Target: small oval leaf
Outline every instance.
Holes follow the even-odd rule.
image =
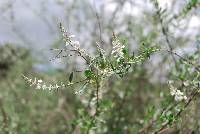
[[[90,70],[85,70],[84,74],[87,78],[92,76],[92,71]]]
[[[71,72],[69,78],[69,82],[71,83],[73,79],[73,72]]]

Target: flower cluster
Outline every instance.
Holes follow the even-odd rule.
[[[41,89],[45,90],[48,89],[50,91],[54,89],[57,89],[62,88],[68,86],[66,85],[61,82],[60,84],[56,84],[52,85],[54,84],[47,85],[43,80],[35,78],[33,79],[27,77],[23,75],[24,80],[30,85],[28,86],[35,86],[36,89]]]
[[[107,65],[104,67],[101,66],[103,65],[98,65],[96,66],[97,68],[100,72],[103,77],[104,79],[104,77],[108,77],[112,75],[113,73],[114,75],[114,72],[112,68],[108,65]],[[100,61],[101,59],[100,63],[102,63],[106,64],[107,59],[106,58],[105,53],[106,53],[104,49],[101,48],[98,42],[97,43],[97,48],[100,55]]]
[[[82,57],[85,60],[88,67],[87,70],[83,69],[84,75],[86,79],[80,81],[74,82],[72,82],[73,76],[73,72],[70,74],[69,79],[69,83],[67,84],[53,84],[55,85],[50,84],[48,85],[40,79],[29,79],[28,77],[24,76],[23,77],[30,86],[35,86],[37,90],[38,89],[43,89],[43,90],[47,89],[49,90],[61,88],[75,84],[80,83],[84,83],[82,88],[81,89],[81,90],[76,91],[75,94],[79,94],[80,93],[85,89],[86,85],[92,81],[95,81],[100,77],[104,79],[111,76],[115,74],[118,76],[122,77],[128,72],[131,67],[131,65],[149,58],[152,53],[157,51],[158,49],[155,47],[144,48],[146,49],[137,55],[139,56],[129,55],[129,54],[127,49],[125,49],[125,45],[120,43],[120,41],[117,36],[113,33],[112,43],[113,47],[111,52],[109,56],[111,55],[113,59],[110,59],[107,54],[106,56],[106,51],[102,48],[101,47],[99,43],[96,43],[97,47],[97,52],[99,53],[94,56],[91,56],[87,53],[85,49],[81,49],[79,41],[75,40],[74,39],[75,35],[72,35],[67,32],[64,27],[60,23],[60,29],[62,33],[63,37],[64,40],[66,44],[64,49],[52,49],[60,52],[56,55],[54,59],[62,57],[60,56],[63,52],[70,52],[72,51],[78,53],[78,56]],[[67,47],[71,47],[70,51]],[[70,54],[65,57],[70,56],[71,56],[71,54]]]
[[[87,58],[92,59],[92,58],[87,52],[86,54],[86,50],[81,48],[80,49],[80,45],[79,41],[72,39],[75,38],[75,35],[70,35],[65,29],[62,25],[61,23],[60,25],[60,29],[62,33],[63,37],[63,38],[66,44],[66,46],[70,45],[74,50],[80,54],[81,57],[81,55],[84,56],[82,55],[89,57]]]
[[[170,81],[169,83],[170,87],[170,93],[173,97],[174,96],[175,101],[178,101],[187,100],[187,96],[185,95],[184,94],[184,93],[179,90],[172,85]]]
[[[106,68],[103,70],[101,72],[102,75],[108,77],[114,74],[115,73],[112,69],[107,67],[108,68]]]
[[[119,63],[120,59],[122,59],[124,56],[123,50],[125,47],[125,45],[121,44],[119,40],[113,32],[113,39],[112,43],[113,47],[111,54],[115,56],[113,57],[115,57]]]

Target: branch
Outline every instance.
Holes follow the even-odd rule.
[[[78,54],[78,56],[82,57],[86,62],[89,66],[89,62],[86,58],[86,57],[83,56],[78,50],[74,50],[73,48],[73,50],[63,49],[51,49],[49,50],[59,51],[57,55],[52,59],[49,61],[52,61],[59,58],[65,58],[63,57],[73,56],[70,54],[62,56],[60,56],[64,50],[66,53],[68,51],[77,52]]]
[[[161,15],[162,15],[161,10],[160,6],[159,8],[159,4],[156,0],[154,1],[153,2],[153,3],[156,9],[156,12],[158,16],[159,22],[161,25],[162,34],[166,37],[165,38],[168,48],[169,46],[170,51],[173,51],[173,48],[171,43],[169,39],[168,33],[166,32],[168,32],[168,28],[164,26],[163,20],[164,21]],[[178,69],[177,62],[174,56],[175,55],[171,55],[175,65],[176,69]]]
[[[174,55],[178,57],[183,61],[193,66],[194,66],[196,71],[200,72],[200,67],[197,65],[193,63],[187,59],[181,56],[175,52],[171,51],[172,50],[161,49],[161,51],[165,51]]]
[[[98,73],[98,69],[97,71],[97,75],[96,82],[96,95],[97,99],[96,108],[94,115],[92,116],[92,120],[90,125],[87,130],[87,134],[89,134],[89,131],[92,126],[93,126],[95,119],[96,115],[97,117],[99,113],[99,93],[100,85],[98,75],[99,77]]]
[[[197,94],[198,96],[199,90],[198,89],[194,91],[191,95],[188,101],[185,103],[184,108],[181,109],[175,116],[175,118],[179,117],[181,114],[189,105],[195,97]],[[161,128],[160,128],[154,133],[156,134],[160,134],[160,132],[166,128],[171,122],[169,121],[167,121],[167,122],[163,124]],[[175,123],[177,121],[172,122]]]

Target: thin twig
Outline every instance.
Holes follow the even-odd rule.
[[[163,34],[165,37],[166,42],[168,47],[169,47],[170,51],[173,51],[173,48],[171,43],[169,39],[168,32],[168,27],[164,26],[164,21],[161,15],[162,15],[161,10],[159,7],[159,3],[156,1],[153,2],[153,3],[156,9],[156,12],[158,16],[159,22],[161,26],[161,30]],[[174,56],[174,55],[171,54],[173,60],[175,65],[176,69],[178,69],[177,62]]]
[[[85,63],[89,64],[89,62],[86,58],[86,57],[83,56],[78,50],[74,50],[73,48],[73,50],[63,49],[51,49],[49,50],[59,51],[57,55],[52,59],[49,61],[52,61],[56,59],[62,58],[70,56],[73,56],[71,54],[62,56],[60,56],[64,50],[66,53],[67,51],[72,52],[76,52],[79,54],[77,55],[81,57],[87,62]]]
[[[100,17],[97,11],[96,6],[95,0],[93,1],[94,5],[94,10],[97,21],[99,30],[99,36],[101,43],[103,43],[102,36],[102,30],[100,21]]]
[[[96,84],[96,95],[97,99],[96,112],[98,112],[99,104],[99,88],[100,88],[98,76],[98,71],[97,69],[97,73]]]
[[[99,78],[98,71],[97,69],[97,73],[96,84],[96,95],[97,99],[96,108],[94,115],[92,116],[92,120],[90,125],[87,130],[87,134],[89,134],[90,128],[93,126],[96,116],[98,116],[99,112],[99,91],[100,87],[99,83],[99,79],[98,76]]]
[[[193,66],[194,66],[196,71],[200,72],[200,67],[197,65],[193,63],[187,59],[181,56],[177,53],[170,50],[164,49],[160,49],[160,51],[165,51],[174,55],[178,57],[183,61]]]

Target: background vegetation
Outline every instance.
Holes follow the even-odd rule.
[[[19,134],[42,134],[95,133],[100,134],[105,133],[109,134],[160,133],[179,133],[184,134],[200,132],[199,90],[200,80],[200,0],[190,0],[186,1],[178,0],[173,0],[165,2],[152,0],[121,0],[97,1],[68,0],[48,1],[38,0],[35,2],[30,2],[26,0],[14,1],[2,1],[0,3],[0,23],[2,27],[0,31],[0,113],[0,133]],[[113,31],[118,38],[120,43],[126,46],[128,55],[137,56],[149,48],[156,46],[160,49],[155,53],[150,53],[144,60],[132,65],[128,72],[122,77],[119,75],[113,75],[105,79],[100,82],[100,89],[98,99],[95,93],[97,83],[88,84],[85,88],[84,83],[79,83],[69,86],[49,91],[50,90],[37,89],[29,84],[23,79],[23,75],[33,79],[35,78],[43,80],[53,84],[64,82],[65,84],[90,77],[90,72],[84,71],[87,66],[80,56],[71,53],[67,56],[56,57],[57,51],[49,50],[57,48],[61,49],[65,48],[65,43],[63,40],[63,32],[59,28],[59,21],[63,23],[69,33],[75,34],[80,42],[80,47],[87,50],[94,57],[99,51],[96,46],[96,42],[99,42],[100,48],[106,50],[106,55],[113,61],[117,60],[108,55],[113,50]],[[186,99],[176,99],[176,96],[172,94],[172,90],[178,90],[184,93]],[[32,20],[29,18],[21,12],[26,12],[35,19]],[[84,89],[80,94],[75,94],[75,91],[79,91]],[[37,25],[30,25],[32,21]]]

